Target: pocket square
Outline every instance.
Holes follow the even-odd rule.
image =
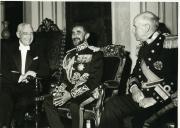
[[[33,58],[33,60],[37,60],[38,58],[38,56],[37,56]]]
[[[18,73],[19,74],[21,72],[13,70],[10,72],[14,73]]]

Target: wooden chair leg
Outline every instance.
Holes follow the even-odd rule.
[[[86,120],[86,128],[91,128],[91,120]]]
[[[83,128],[84,114],[83,116],[84,112],[84,108],[81,108],[80,106],[79,114],[80,118],[79,119],[79,128]]]

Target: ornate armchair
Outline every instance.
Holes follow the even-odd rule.
[[[49,70],[49,73],[46,79],[42,80],[43,88],[43,93],[47,94],[48,93],[49,93],[50,86],[49,86],[52,81],[59,81],[61,74],[62,62],[65,55],[65,40],[66,32],[59,29],[58,27],[51,19],[45,18],[42,22],[38,29],[35,33],[35,43],[39,49],[40,55],[42,55],[45,60],[44,60],[47,64],[48,65],[41,64],[41,67],[39,72],[43,74],[45,72],[42,70]]]
[[[129,52],[125,51],[124,48],[126,47],[119,45],[109,45],[107,46],[102,48],[99,50],[103,51],[104,55],[104,75],[103,77],[104,85],[106,89],[106,93],[109,94],[109,90],[110,91],[112,95],[119,93],[120,94],[125,94],[126,86],[126,82],[129,76],[131,69],[131,64],[132,64],[131,60],[129,56]]]
[[[43,20],[41,25],[38,28],[38,29],[35,34],[35,42],[38,46],[39,48],[41,53],[44,54],[47,60],[49,65],[48,64],[51,73],[52,73],[60,68],[61,68],[62,62],[65,55],[65,38],[66,32],[62,30],[61,31],[55,23],[51,20],[47,18]]]

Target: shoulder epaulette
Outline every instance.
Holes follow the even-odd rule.
[[[69,53],[77,49],[75,48],[69,50],[65,53]]]
[[[169,36],[165,36],[165,39],[163,44],[163,48],[169,49],[178,48],[178,36],[174,35],[167,35]]]

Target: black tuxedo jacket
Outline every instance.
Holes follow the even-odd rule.
[[[1,50],[2,48],[2,54],[1,58],[2,62],[2,88],[11,89],[15,87],[18,82],[18,80],[21,74],[21,51],[19,49],[19,43],[18,41],[16,42],[12,42],[7,44],[3,44]],[[37,72],[39,68],[39,57],[36,51],[38,50],[36,50],[31,47],[29,51],[27,52],[25,68],[25,72],[28,72],[26,71],[31,70]]]

